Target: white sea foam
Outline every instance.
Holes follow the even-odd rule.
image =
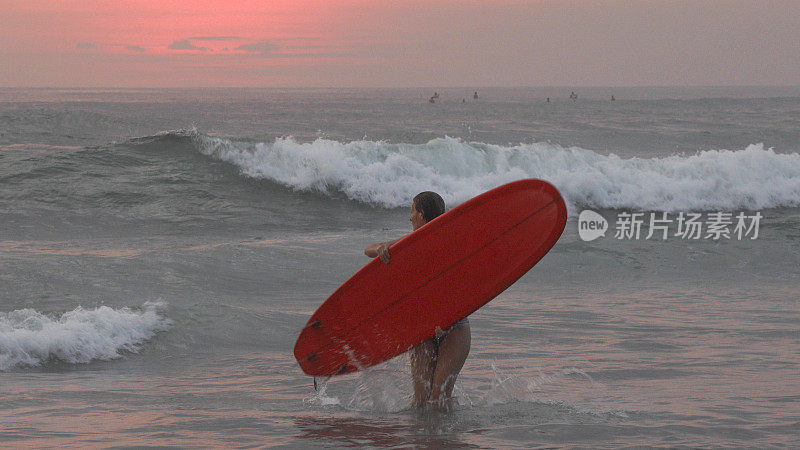
[[[572,213],[579,207],[665,211],[759,209],[800,205],[800,153],[780,154],[757,143],[742,150],[703,151],[691,156],[678,155],[660,158],[622,158],[613,154],[606,156],[582,148],[540,143],[505,146],[463,141],[448,137],[435,139],[423,144],[397,144],[365,140],[344,143],[321,138],[309,143],[298,142],[292,138],[280,138],[270,143],[247,144],[193,132],[192,136],[203,153],[234,164],[247,176],[268,179],[297,190],[344,194],[351,199],[387,207],[406,206],[411,197],[424,189],[440,192],[448,205],[457,205],[480,193],[508,182],[525,178],[539,178],[549,181],[561,191]]]
[[[84,309],[79,307],[56,318],[45,315],[32,309],[23,309],[0,314],[0,372],[18,366],[37,366],[49,360],[59,360],[71,363],[86,363],[93,360],[108,360],[121,357],[123,352],[136,352],[142,344],[157,332],[166,330],[172,322],[162,314],[166,304],[147,302],[138,311],[127,308],[114,309],[104,306],[93,309]]]

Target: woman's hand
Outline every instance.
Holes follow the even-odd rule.
[[[389,245],[388,243],[381,243],[377,250],[377,253],[383,263],[387,264],[390,262]]]
[[[365,255],[371,257],[371,258],[380,257],[381,261],[387,264],[389,263],[391,256],[389,253],[389,247],[400,240],[396,240],[372,244],[366,247],[365,252],[364,250]]]

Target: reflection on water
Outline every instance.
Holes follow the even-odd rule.
[[[91,247],[79,247],[69,246],[75,244],[64,241],[59,242],[45,241],[24,241],[6,240],[0,242],[0,256],[3,256],[4,252],[8,256],[41,255],[42,256],[92,256],[110,258],[129,258],[139,256],[146,251],[145,249],[133,248],[96,248],[97,244],[91,245]]]
[[[396,415],[384,419],[353,416],[343,416],[302,415],[294,418],[294,424],[300,431],[295,437],[311,441],[315,444],[328,446],[361,447],[365,446],[376,447],[447,448],[479,448],[482,447],[459,439],[458,434],[435,433],[437,429],[450,420],[450,416],[432,413],[407,412],[400,417]]]
[[[27,143],[21,144],[10,144],[0,145],[0,151],[13,151],[36,152],[40,152],[66,150],[78,150],[83,147],[77,146],[54,145]]]
[[[61,241],[26,240],[0,240],[0,256],[91,256],[107,258],[131,258],[140,256],[145,253],[155,251],[186,251],[195,252],[212,251],[218,249],[234,249],[238,247],[272,247],[284,249],[314,249],[316,245],[334,241],[338,236],[305,236],[289,238],[269,239],[262,238],[226,240],[189,245],[185,245],[174,241],[153,241],[141,242],[139,247],[119,247],[120,241],[116,239],[77,240]]]

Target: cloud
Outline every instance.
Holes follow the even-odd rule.
[[[236,50],[247,51],[245,52],[253,53],[264,54],[262,55],[270,54],[278,50],[278,46],[269,41],[261,41],[254,43],[248,44],[244,44],[237,47],[236,46]]]
[[[297,37],[281,38],[280,38],[276,40],[285,41],[297,41],[318,40],[316,41],[323,40],[319,37],[305,36],[295,36]],[[370,38],[374,38],[371,35]]]
[[[88,42],[80,42],[76,44],[76,48],[79,49],[84,50],[97,49],[98,47],[96,44]]]
[[[208,36],[204,37],[191,37],[187,40],[192,40],[213,41],[218,41],[239,40],[243,40],[243,37],[231,36]]]
[[[126,45],[125,48],[127,50],[135,52],[144,52],[147,50],[146,49],[140,46],[134,45]]]
[[[210,49],[204,47],[200,47],[196,46],[189,41],[189,38],[184,40],[176,41],[167,47],[170,49],[177,50],[197,50],[206,51]]]

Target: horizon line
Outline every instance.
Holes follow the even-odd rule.
[[[378,86],[278,86],[149,86],[0,86],[0,89],[43,89],[56,90],[63,89],[68,90],[91,89],[118,89],[122,90],[157,89],[437,89],[466,89],[470,90],[481,89],[522,89],[553,88],[576,89],[584,88],[589,89],[619,89],[642,88],[800,88],[800,84],[774,85],[739,84],[723,84],[715,85],[710,85],[519,85],[515,86],[507,85],[468,86],[458,85],[446,86],[430,85]]]

